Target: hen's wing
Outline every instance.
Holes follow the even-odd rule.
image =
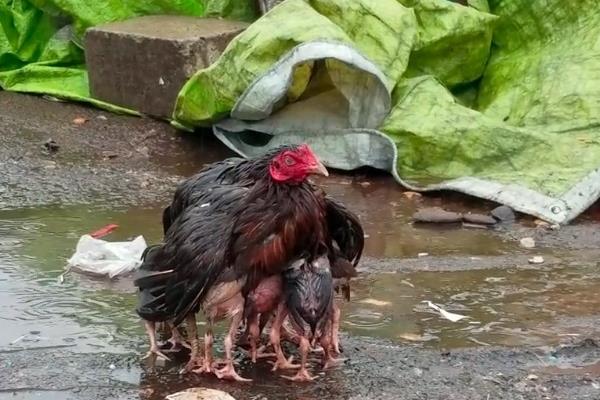
[[[215,185],[207,188],[198,197],[199,204],[186,207],[173,222],[166,236],[163,244],[153,247],[146,252],[144,260],[135,278],[135,284],[140,290],[137,312],[143,318],[149,320],[165,320],[175,318],[178,324],[193,309],[198,307],[207,291],[230,263],[228,249],[232,230],[237,210],[248,192],[247,188],[230,185]]]
[[[326,217],[329,233],[334,245],[336,258],[341,257],[349,261],[355,268],[361,258],[364,247],[364,231],[357,216],[340,203],[328,196],[325,197],[326,211]],[[343,269],[340,273],[344,273]]]
[[[210,289],[217,281],[220,275],[226,272],[233,262],[233,255],[230,250],[233,230],[237,215],[249,190],[248,188],[230,185],[222,185],[206,189],[205,193],[199,197],[201,203],[186,207],[169,229],[165,242],[168,263],[174,267],[175,272],[167,283],[165,300],[169,308],[173,310],[175,324],[179,324],[191,311],[197,309]]]
[[[209,165],[196,174],[186,179],[178,185],[171,204],[163,210],[163,229],[165,236],[170,227],[185,208],[202,200],[204,191],[216,185],[228,185],[232,184],[240,186],[247,186],[249,181],[246,175],[238,172],[243,164],[248,162],[241,158],[230,158]]]

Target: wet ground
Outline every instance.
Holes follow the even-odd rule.
[[[320,375],[315,384],[292,384],[270,372],[267,364],[250,367],[241,359],[242,375],[255,379],[252,384],[223,384],[212,378],[177,375],[181,360],[152,367],[139,360],[147,342],[134,312],[135,294],[128,277],[112,281],[72,273],[62,284],[57,281],[80,236],[112,222],[120,226],[108,240],[130,239],[141,233],[150,243],[161,239],[160,214],[176,182],[208,163],[232,154],[208,136],[183,136],[165,124],[149,120],[114,115],[71,104],[56,103],[33,97],[0,92],[0,375],[0,399],[119,399],[128,398],[161,399],[167,394],[196,385],[223,389],[240,399],[386,398],[406,399],[600,399],[600,331],[599,208],[594,207],[571,226],[555,230],[536,227],[532,218],[521,217],[517,223],[492,229],[470,229],[459,226],[427,226],[411,224],[411,216],[418,208],[437,205],[453,210],[490,211],[495,205],[452,194],[433,194],[420,199],[408,199],[390,177],[367,171],[334,175],[318,182],[360,215],[368,237],[360,276],[353,285],[352,302],[342,304],[344,356],[349,360],[340,368]],[[453,323],[427,307],[426,300],[468,317]],[[519,239],[534,236],[538,245],[533,249],[520,248]],[[49,153],[43,145],[51,137],[61,148]],[[546,262],[537,266],[527,263],[532,256],[542,256]]]

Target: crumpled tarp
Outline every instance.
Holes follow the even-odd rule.
[[[401,184],[416,190],[455,190],[499,202],[555,223],[567,223],[600,197],[600,3],[594,0],[569,1],[543,0],[286,0],[237,36],[215,64],[199,72],[182,87],[173,115],[174,122],[189,128],[212,125],[217,136],[238,153],[252,157],[282,143],[309,142],[328,166],[347,170],[366,165],[390,171]],[[242,0],[113,1],[55,0],[0,0],[0,86],[6,89],[43,93],[90,102],[79,37],[86,26],[141,14],[160,13],[223,16],[251,21],[254,11]]]
[[[198,74],[183,87],[174,115],[181,123],[192,126],[213,123],[216,134],[233,149],[248,157],[284,142],[310,142],[328,166],[350,169],[365,165],[388,170],[401,184],[416,190],[455,190],[495,201],[555,223],[568,223],[600,197],[600,2],[583,0],[576,4],[559,0],[511,0],[469,1],[470,7],[444,0],[287,0],[241,34],[216,64]]]

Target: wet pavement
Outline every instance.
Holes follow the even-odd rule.
[[[181,360],[153,367],[139,360],[146,348],[146,338],[134,310],[136,298],[129,277],[111,280],[70,273],[62,284],[57,281],[80,236],[112,222],[120,226],[108,240],[126,240],[142,234],[149,244],[162,237],[161,213],[177,181],[208,163],[232,154],[210,137],[182,135],[165,124],[150,120],[114,115],[76,105],[50,102],[39,98],[0,92],[0,333],[0,399],[117,399],[128,398],[161,399],[167,394],[192,386],[208,386],[223,389],[240,399],[384,398],[405,399],[600,399],[600,347],[593,339],[599,338],[600,280],[600,235],[597,228],[600,207],[596,206],[570,226],[556,231],[537,227],[531,218],[521,217],[515,225],[473,230],[456,225],[413,225],[411,215],[421,207],[440,206],[457,211],[489,212],[496,205],[444,192],[410,200],[389,176],[371,171],[336,173],[318,183],[360,215],[367,235],[365,257],[353,287],[352,302],[342,304],[344,356],[349,360],[340,368],[320,375],[316,383],[295,385],[270,372],[266,362],[250,368],[242,359],[242,374],[255,380],[252,384],[227,384],[212,378],[177,375]],[[452,323],[426,306],[427,300],[468,318]],[[521,237],[535,237],[537,247],[525,250],[518,244]],[[52,137],[60,147],[56,153],[47,153],[42,144]],[[543,256],[545,263],[533,266],[527,261],[534,256]],[[86,118],[85,124],[74,124],[74,118]]]

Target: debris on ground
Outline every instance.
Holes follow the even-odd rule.
[[[433,303],[430,301],[422,301],[425,303],[431,308],[439,312],[441,316],[453,322],[456,322],[460,320],[469,317],[462,315],[446,311],[438,305]]]
[[[76,117],[78,118],[74,118],[72,122],[76,125],[81,125],[85,124],[88,120],[86,118],[82,117]]]
[[[129,273],[138,268],[142,264],[141,257],[147,246],[146,242],[141,235],[131,241],[121,242],[109,242],[95,238],[90,235],[85,235],[80,238],[75,252],[68,261],[67,266],[67,271],[76,270],[81,272],[99,276],[107,276],[111,278]]]
[[[223,391],[207,388],[199,387],[191,388],[178,392],[166,396],[166,400],[235,400],[235,398]]]
[[[540,264],[544,263],[544,258],[541,256],[536,256],[532,258],[527,261],[531,264]]]
[[[489,225],[484,225],[472,223],[464,222],[463,221],[462,226],[463,228],[480,229],[488,229]]]
[[[535,240],[533,238],[529,237],[525,237],[520,240],[520,245],[524,248],[535,248],[536,244]]]
[[[60,145],[58,145],[56,141],[51,138],[50,138],[44,143],[44,147],[49,153],[53,153],[56,152],[60,149]]]
[[[89,234],[92,238],[99,239],[106,236],[118,228],[118,225],[114,224],[109,224]]]
[[[365,299],[358,301],[359,303],[372,305],[379,306],[387,306],[391,304],[389,301],[385,301],[369,298]]]
[[[414,200],[422,198],[422,194],[417,192],[409,191],[407,191],[402,193],[403,196],[410,200]]]

